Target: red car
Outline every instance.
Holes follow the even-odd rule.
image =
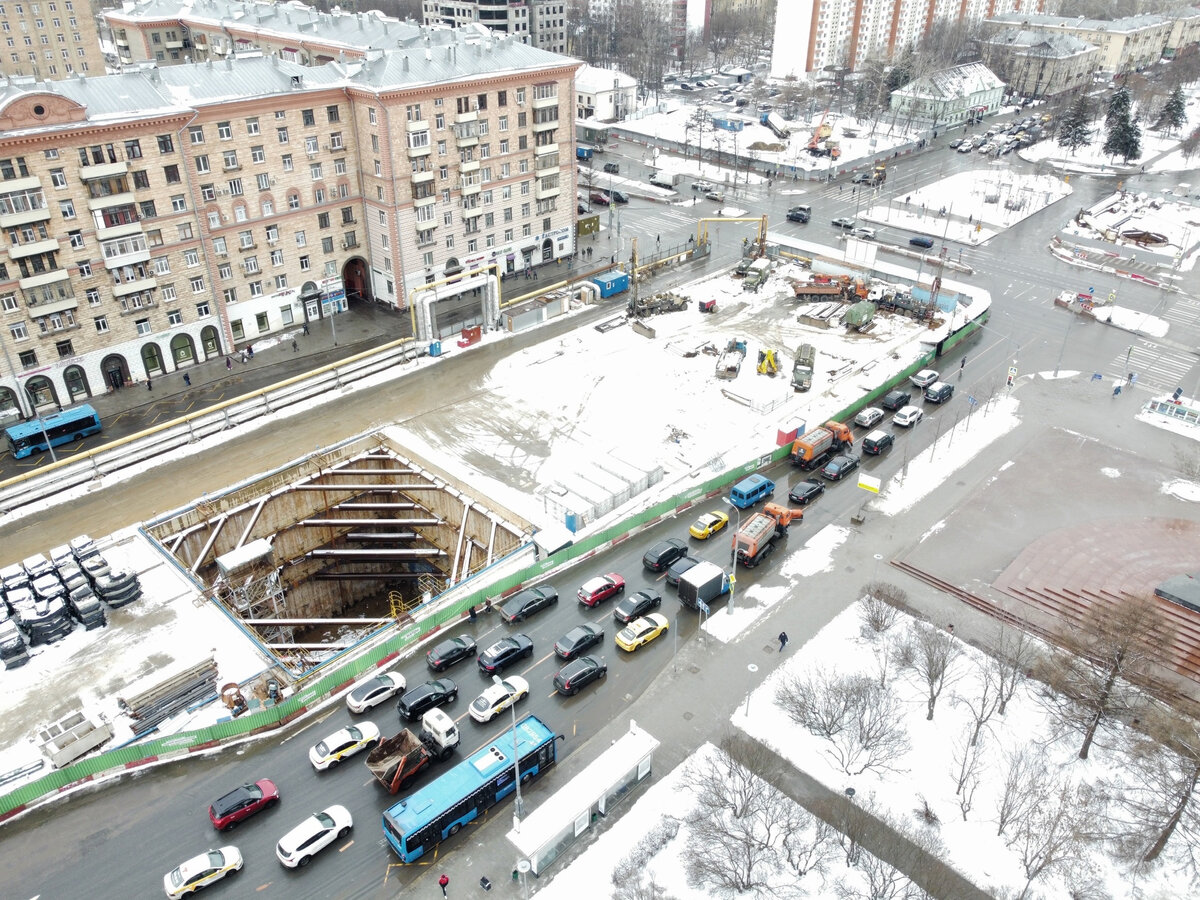
[[[621,575],[614,573],[610,573],[602,576],[597,576],[584,583],[578,591],[579,601],[586,606],[594,607],[604,600],[622,593],[625,588],[625,581]]]
[[[244,820],[264,809],[272,808],[279,803],[279,794],[276,785],[268,779],[260,779],[254,783],[241,786],[214,801],[209,808],[210,821],[218,831],[228,831]]]

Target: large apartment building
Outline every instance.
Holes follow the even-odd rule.
[[[1046,0],[789,0],[778,3],[771,69],[773,78],[797,77],[831,68],[858,69],[868,57],[892,58],[909,45],[917,43],[936,21],[959,21],[974,23],[1004,12],[1040,12]]]
[[[0,51],[0,76],[32,76],[42,80],[55,80],[73,77],[78,73],[100,75],[105,74],[104,59],[98,37],[96,22],[88,0],[17,0],[0,0],[0,31],[4,43]]]
[[[574,251],[573,79],[579,63],[479,29],[432,29],[397,26],[390,51],[367,49],[359,60],[307,67],[272,56],[252,55],[50,83],[19,77],[0,82],[0,226],[8,235],[0,262],[0,408],[67,403],[175,371],[318,317],[347,295],[421,310],[425,326],[436,318],[435,304],[494,288],[494,275],[566,256]]]
[[[567,17],[569,13],[567,0],[423,0],[423,21],[428,25],[442,24],[458,27],[478,22],[492,30],[508,34],[533,45],[552,52],[565,53],[567,41]]]

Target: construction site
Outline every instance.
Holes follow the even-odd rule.
[[[149,524],[145,532],[288,669],[298,671],[392,621],[404,621],[415,607],[464,582],[492,564],[532,551],[533,525],[468,490],[467,486],[402,448],[381,433],[371,433],[318,452]]]

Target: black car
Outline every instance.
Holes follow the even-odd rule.
[[[831,481],[839,480],[859,466],[859,458],[853,455],[843,454],[834,457],[822,470],[822,476]]]
[[[458,691],[456,683],[449,679],[438,679],[424,682],[403,694],[397,704],[397,710],[401,717],[410,720],[417,720],[427,711],[437,706],[452,702],[456,699]]]
[[[614,189],[609,191],[609,195],[614,203],[625,204],[629,202],[629,199],[627,195],[621,191]]]
[[[577,203],[577,212],[581,214],[588,212],[588,208],[586,204],[581,201]]]
[[[639,591],[620,600],[614,609],[613,617],[619,623],[628,624],[632,621],[643,616],[661,605],[661,595],[648,591]]]
[[[583,656],[565,666],[554,676],[553,683],[558,692],[567,696],[572,696],[579,692],[582,688],[593,681],[604,678],[608,669],[603,658],[595,656]]]
[[[668,568],[666,578],[666,582],[672,586],[677,586],[682,575],[701,561],[686,555],[679,559]]]
[[[873,455],[881,455],[890,449],[894,443],[894,435],[881,429],[872,432],[865,437],[861,443],[861,447],[864,454]]]
[[[619,173],[619,164],[611,162],[608,162],[603,164],[603,171],[607,173],[615,174]]]
[[[656,572],[661,572],[665,570],[678,559],[687,554],[687,545],[680,539],[673,538],[661,541],[652,546],[643,556],[643,564],[646,569]]]
[[[545,585],[540,587],[522,590],[506,601],[500,609],[500,617],[510,624],[525,620],[529,616],[558,602],[558,593],[556,588],[551,585]]]
[[[584,623],[571,629],[555,643],[554,647],[556,655],[565,660],[571,660],[603,640],[604,632],[599,626]]]
[[[474,639],[468,636],[462,636],[445,640],[440,642],[427,652],[427,665],[435,672],[441,672],[453,665],[476,654],[477,648]]]
[[[793,208],[788,211],[787,216],[787,221],[802,223],[808,223],[810,219],[810,214],[803,210]]]
[[[793,485],[788,495],[791,502],[804,506],[821,495],[825,491],[824,483],[815,478],[809,478]]]
[[[895,411],[910,403],[912,393],[901,390],[892,390],[884,396],[881,402],[881,406],[886,410]]]
[[[489,647],[480,654],[477,661],[480,669],[487,674],[494,674],[520,659],[531,657],[533,650],[533,643],[527,634],[519,633],[501,639]]]

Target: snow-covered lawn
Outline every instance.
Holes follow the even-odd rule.
[[[1020,172],[999,165],[960,172],[918,188],[901,192],[889,190],[886,183],[874,191],[864,186],[858,189],[868,193],[857,218],[963,243],[979,244],[1070,194],[1073,189],[1058,176]]]

